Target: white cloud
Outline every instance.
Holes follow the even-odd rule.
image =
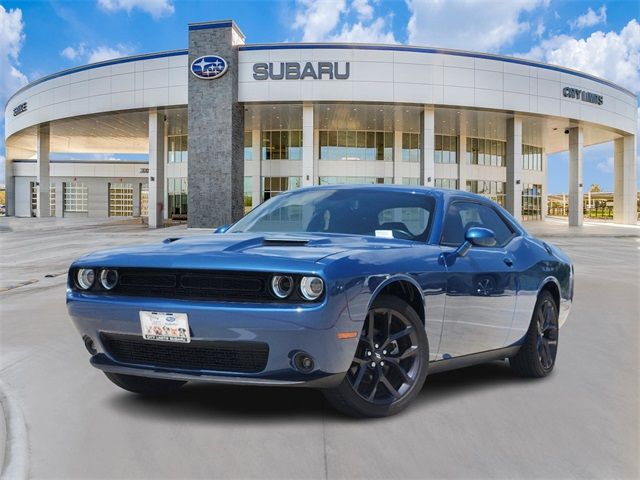
[[[545,27],[544,23],[542,19],[539,19],[537,23],[537,24],[536,28],[534,32],[535,36],[539,38],[543,35],[545,31]]]
[[[115,47],[101,46],[97,47],[94,49],[92,49],[88,56],[88,62],[91,63],[99,62],[122,57],[132,54],[132,49],[125,45],[119,44]]]
[[[100,7],[107,11],[113,12],[123,10],[130,14],[133,9],[139,9],[150,14],[155,20],[166,15],[171,15],[175,12],[175,8],[170,0],[97,0]]]
[[[61,51],[61,55],[69,60],[75,60],[84,57],[85,51],[85,45],[86,44],[82,43],[75,47],[71,46],[67,46],[66,48]]]
[[[25,38],[24,29],[24,23],[22,19],[22,12],[19,8],[8,10],[7,10],[0,4],[0,104],[4,105],[9,96],[16,90],[27,83],[27,77],[19,69],[19,64],[18,57]]]
[[[353,0],[352,7],[357,13],[359,20],[364,21],[372,20],[373,16],[374,10],[372,6],[368,0]]]
[[[564,66],[600,76],[623,86],[634,92],[640,92],[640,25],[636,19],[632,20],[618,32],[614,31],[605,32],[599,31],[594,32],[587,38],[578,39],[565,35],[558,35],[545,40],[522,56],[549,63]]]
[[[597,163],[597,166],[596,164],[598,170],[604,173],[611,173],[613,170],[613,157],[609,157],[605,160],[603,160]]]
[[[597,13],[589,7],[586,13],[580,16],[576,20],[568,22],[572,28],[577,28],[579,29],[596,25],[602,23],[606,23],[607,16],[606,13],[606,6],[603,5],[598,11]]]
[[[22,11],[18,8],[7,10],[0,4],[0,105],[4,106],[10,95],[28,82],[26,75],[19,70],[19,55],[25,38],[24,29],[24,23],[22,17]],[[0,183],[4,185],[4,172],[5,156],[0,153]],[[0,131],[4,133],[4,115],[0,115]],[[0,151],[4,151],[4,138],[0,135]]]
[[[302,30],[302,41],[307,42],[314,42],[326,40],[329,35],[338,25],[342,13],[346,12],[347,8],[345,0],[328,1],[304,0],[298,0],[293,28]]]
[[[88,48],[85,43],[81,43],[75,46],[68,46],[60,52],[61,55],[69,60],[77,62],[92,63],[99,62],[122,57],[132,54],[134,50],[131,46],[123,44],[119,44],[113,47],[103,45],[92,48]]]
[[[454,0],[450,1],[440,0],[406,0],[411,14],[407,29],[410,44],[455,48],[494,52],[511,43],[519,35],[531,29],[529,22],[520,18],[526,13],[545,5],[545,0]]]
[[[302,32],[302,41],[307,42],[330,41],[337,41],[359,43],[396,43],[393,32],[387,23],[389,16],[383,17],[379,15],[377,19],[373,20],[375,11],[372,3],[367,0],[353,0],[349,6],[345,0],[297,0],[295,17],[293,28]],[[349,13],[354,13],[351,19]]]
[[[360,22],[353,24],[344,24],[340,32],[331,36],[328,40],[333,41],[353,43],[397,43],[394,36],[393,32],[386,30],[386,25],[384,19],[380,18],[367,25]]]

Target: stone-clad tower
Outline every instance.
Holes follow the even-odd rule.
[[[244,111],[242,104],[238,103],[238,46],[244,43],[244,36],[232,20],[189,24],[189,66],[199,57],[209,55],[221,56],[228,64],[226,73],[214,79],[201,79],[189,72],[188,92],[188,227],[212,228],[235,221],[243,215],[244,164],[243,155]]]

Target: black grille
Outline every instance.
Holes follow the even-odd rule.
[[[101,333],[101,339],[108,353],[118,362],[130,364],[197,370],[209,370],[229,372],[256,373],[264,370],[268,359],[269,348],[267,343],[244,341],[195,341],[185,344],[144,340],[141,336]]]
[[[216,300],[275,301],[267,287],[270,274],[259,272],[240,272],[144,269],[118,269],[120,278],[118,284],[111,293],[135,296],[152,296],[170,298]]]

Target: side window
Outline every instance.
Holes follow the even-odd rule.
[[[417,207],[403,207],[391,208],[383,210],[378,214],[379,229],[399,230],[409,232],[412,236],[417,237],[424,233],[428,225],[430,213],[426,208],[415,206]]]
[[[497,246],[505,245],[513,235],[513,231],[497,213],[493,208],[478,203],[466,202],[455,202],[449,206],[445,219],[441,243],[447,245],[457,246],[464,241],[465,233],[469,228],[476,227],[482,227],[490,229],[495,233]]]

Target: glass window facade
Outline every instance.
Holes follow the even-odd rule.
[[[250,131],[245,131],[244,134],[244,160],[247,161],[251,161],[253,156],[252,151],[252,132]]]
[[[412,133],[402,132],[402,161],[409,162],[420,162],[420,133]]]
[[[394,137],[393,132],[375,131],[319,131],[320,160],[338,160],[393,161],[393,149]]]
[[[36,217],[37,213],[37,190],[36,183],[34,182],[30,182],[31,190],[31,196],[30,200],[31,206],[31,215]]]
[[[168,145],[168,163],[180,163],[187,162],[188,158],[188,135],[168,135],[167,139]]]
[[[252,177],[248,176],[244,176],[244,205],[245,211],[251,210],[252,206]]]
[[[50,215],[51,217],[55,217],[56,197],[56,193],[55,184],[51,183],[50,188]]]
[[[466,183],[466,191],[479,194],[486,196],[505,208],[506,202],[506,183],[504,182],[481,180],[468,180]]]
[[[523,169],[527,170],[542,171],[542,148],[523,144],[522,149]]]
[[[300,187],[302,179],[298,176],[292,176],[290,177],[263,177],[263,200],[267,200],[272,197],[282,192]]]
[[[319,185],[351,184],[389,184],[393,183],[393,179],[390,177],[359,177],[355,176],[353,177],[341,176],[331,177],[325,176],[323,177],[319,177]]]
[[[262,144],[261,148],[263,160],[302,160],[302,130],[271,130],[262,132]]]
[[[419,186],[420,184],[420,178],[416,177],[403,177],[402,180],[402,184],[404,185]]]
[[[522,218],[524,221],[531,220],[541,220],[542,216],[542,185],[538,184],[524,184],[522,192]]]
[[[434,182],[434,186],[438,188],[457,189],[458,187],[458,181],[457,179],[445,178],[435,178]]]
[[[457,136],[435,135],[435,163],[450,164],[457,164],[458,137]]]
[[[141,184],[140,189],[140,215],[148,218],[148,192],[149,194],[148,188],[148,184]]]
[[[497,166],[506,166],[506,142],[502,141],[482,138],[472,138],[468,137],[466,141],[466,163],[474,165]]]
[[[75,182],[64,183],[64,212],[84,213],[88,212],[88,188],[86,184]]]
[[[116,216],[133,216],[133,185],[126,183],[111,183],[109,186],[109,216],[113,217]]]
[[[188,187],[187,178],[167,178],[168,218],[182,217],[187,215],[187,203]]]
[[[31,210],[32,216],[37,215],[37,188],[35,182],[30,182],[31,190]],[[50,211],[49,215],[54,218],[55,212],[56,196],[55,185],[52,181],[50,184]]]

